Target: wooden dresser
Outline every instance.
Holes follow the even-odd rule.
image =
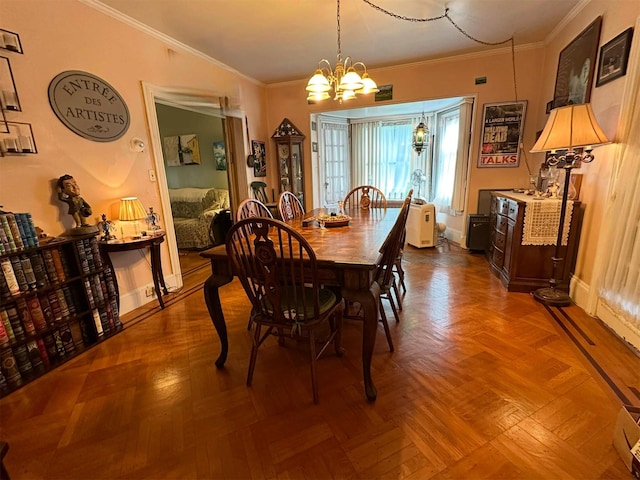
[[[508,291],[519,292],[530,292],[538,288],[548,286],[552,271],[552,258],[554,254],[557,234],[557,226],[549,229],[556,234],[551,235],[555,239],[550,244],[536,244],[542,241],[522,240],[525,229],[525,212],[533,218],[534,212],[533,202],[548,202],[543,208],[553,207],[551,201],[559,205],[559,200],[546,199],[534,201],[532,197],[524,194],[497,191],[492,193],[490,216],[490,244],[487,252],[490,268],[501,280]],[[574,268],[579,242],[579,237],[584,208],[577,200],[573,204],[572,215],[566,217],[565,222],[571,219],[567,245],[562,247],[560,255],[565,259],[558,267],[559,288],[568,292],[570,277]]]

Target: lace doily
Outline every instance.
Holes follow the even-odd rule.
[[[543,200],[530,200],[526,202],[524,217],[524,223],[522,245],[555,245],[557,240],[561,207],[561,200],[547,198]],[[562,241],[563,246],[567,245],[573,208],[573,201],[569,200],[567,202]]]

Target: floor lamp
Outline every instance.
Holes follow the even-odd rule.
[[[569,105],[552,110],[543,131],[532,149],[531,153],[544,152],[552,152],[545,162],[549,166],[554,166],[565,169],[565,179],[563,189],[557,239],[554,252],[552,274],[548,287],[538,289],[532,293],[535,299],[544,304],[554,306],[568,306],[572,303],[569,294],[557,288],[559,281],[557,277],[559,264],[564,260],[561,256],[561,248],[571,175],[571,170],[579,166],[580,162],[591,163],[595,158],[591,153],[594,146],[610,143],[608,139],[596,121],[591,105],[587,104]],[[583,148],[582,152],[576,152],[574,148]]]

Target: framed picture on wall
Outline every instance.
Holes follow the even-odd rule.
[[[599,16],[560,52],[554,94],[553,109],[570,104],[579,104],[588,103],[590,99],[600,35],[602,17]]]
[[[266,157],[265,142],[252,140],[252,150],[254,158],[253,169],[254,167],[254,177],[262,177],[266,176]]]
[[[598,65],[598,71],[596,83],[597,88],[615,79],[625,75],[629,58],[629,54],[633,33],[633,27],[630,27],[610,41],[601,47]]]
[[[198,141],[196,134],[183,135],[164,137],[165,159],[167,166],[199,165],[201,163]]]
[[[213,142],[213,156],[216,168],[216,170],[222,171],[227,170],[226,153],[224,142],[220,141],[215,141],[217,142]]]
[[[481,148],[477,166],[481,168],[495,167],[519,167],[520,147],[527,104],[526,100],[514,102],[503,102],[484,104],[484,111],[483,115]]]

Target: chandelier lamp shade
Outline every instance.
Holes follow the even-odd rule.
[[[317,70],[309,80],[306,87],[308,101],[319,101],[331,98],[341,103],[346,100],[355,99],[357,95],[374,93],[379,91],[376,82],[368,75],[365,64],[361,62],[354,62],[349,56],[343,57],[341,51],[340,8],[340,0],[337,0],[337,55],[336,66],[332,68],[331,63],[324,58],[319,61]]]
[[[545,161],[545,166],[554,166],[565,169],[565,177],[561,202],[558,232],[553,258],[552,277],[549,282],[549,287],[540,288],[533,292],[534,298],[541,303],[553,306],[568,306],[572,303],[568,293],[558,288],[557,272],[559,264],[563,261],[561,248],[569,189],[572,169],[578,167],[581,162],[588,163],[592,162],[595,158],[591,153],[594,146],[602,145],[610,142],[598,123],[589,103],[585,104],[569,105],[552,110],[543,131],[531,150],[532,153],[547,152],[552,153]],[[582,148],[582,152],[576,152],[575,148]]]
[[[418,155],[420,155],[422,151],[428,144],[428,140],[429,132],[426,126],[426,121],[423,112],[419,123],[414,131],[413,135],[413,139],[412,146]]]

